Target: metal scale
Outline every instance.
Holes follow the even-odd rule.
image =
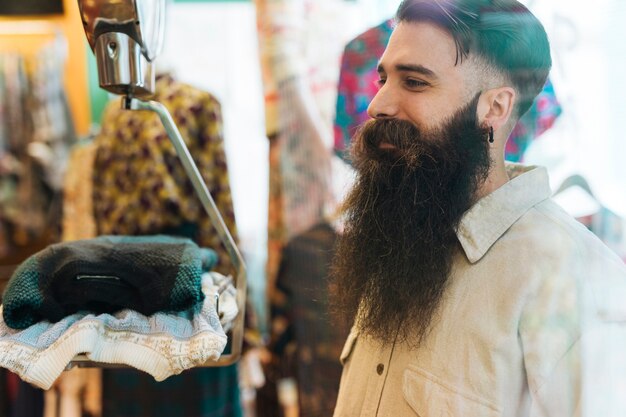
[[[161,51],[163,41],[164,27],[165,0],[78,0],[81,17],[87,38],[96,57],[100,87],[110,92],[121,96],[121,105],[124,110],[151,110],[158,115],[199,198],[226,249],[237,272],[234,284],[237,290],[236,299],[239,311],[232,330],[229,334],[230,353],[224,354],[216,361],[208,361],[203,366],[224,366],[232,364],[240,358],[243,340],[246,290],[246,269],[243,259],[214,202],[185,143],[168,110],[161,103],[147,99],[154,94],[155,78],[154,60]],[[125,367],[125,365],[99,363],[91,361],[84,355],[77,355],[67,367]]]

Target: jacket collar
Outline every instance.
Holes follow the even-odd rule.
[[[464,214],[457,230],[457,236],[470,262],[474,263],[480,260],[497,240],[523,215],[534,206],[550,197],[552,193],[549,184],[547,171],[544,167],[527,166],[506,163],[510,181],[481,199]]]

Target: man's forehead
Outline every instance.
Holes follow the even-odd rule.
[[[456,44],[452,36],[446,31],[437,25],[427,22],[401,22],[393,31],[386,49],[379,62],[386,73],[396,70],[398,65],[408,65],[421,66],[430,70],[436,75],[443,76],[450,73],[457,73],[462,65],[456,62],[457,53]]]

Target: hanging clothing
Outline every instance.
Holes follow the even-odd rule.
[[[337,360],[350,327],[336,323],[331,323],[327,307],[327,277],[337,233],[328,223],[321,223],[294,238],[285,246],[279,271],[276,291],[279,295],[271,304],[272,333],[268,348],[272,354],[272,360],[264,369],[269,382],[258,395],[257,410],[258,417],[279,415],[275,386],[287,378],[293,378],[297,386],[300,417],[319,417],[332,415],[337,397],[342,368]]]
[[[282,249],[289,239],[307,230],[322,221],[329,204],[333,204],[330,183],[331,167],[332,127],[338,72],[338,63],[348,28],[340,18],[349,12],[347,2],[336,0],[255,0],[259,37],[259,47],[265,99],[266,131],[270,141],[269,179],[267,288],[270,298],[274,288]]]
[[[194,192],[157,115],[146,111],[123,111],[116,100],[105,109],[102,122],[102,132],[94,139],[98,149],[93,174],[93,200],[97,228],[101,233],[124,234],[145,234],[164,233],[189,237],[201,246],[215,249],[220,258],[215,270],[225,275],[232,273],[230,259]],[[191,369],[158,383],[148,375],[136,371],[123,369],[104,369],[102,383],[102,417],[237,417],[242,415],[239,393],[237,365],[227,367]],[[176,81],[170,75],[157,78],[155,99],[163,103],[170,112],[184,139],[233,238],[237,240],[236,228],[223,141],[223,133],[220,104],[212,95]]]
[[[280,108],[282,99],[281,86],[285,81],[297,79],[303,83],[297,105],[311,106],[306,110],[311,111],[319,128],[331,132],[333,120],[339,62],[344,43],[350,35],[351,27],[345,24],[345,14],[356,11],[354,7],[342,0],[255,0],[258,27],[259,47],[264,95],[266,132],[269,137],[281,132],[287,126],[280,120],[283,115]]]
[[[524,154],[533,141],[540,136],[546,131],[551,128],[562,112],[562,108],[555,93],[551,80],[548,78],[542,90],[536,98],[530,108],[520,119],[514,128],[506,144],[505,151],[505,157],[508,161],[515,162],[522,162]]]
[[[347,160],[347,152],[352,138],[361,124],[368,120],[367,109],[372,99],[378,91],[377,81],[379,77],[377,70],[378,61],[383,54],[393,30],[393,20],[389,19],[359,35],[345,46],[341,61],[334,127],[334,150],[341,157]]]
[[[284,203],[281,168],[280,163],[283,145],[278,135],[269,138],[269,187],[268,206],[267,261],[266,266],[267,284],[268,288],[267,293],[271,294],[275,285],[275,281],[281,260],[282,249],[287,239],[287,233],[284,216]]]
[[[378,62],[386,47],[393,30],[393,20],[387,20],[379,25],[367,30],[349,42],[345,47],[341,63],[334,127],[334,148],[336,153],[349,163],[348,152],[351,141],[359,126],[369,119],[367,108],[378,90],[377,82],[379,78],[377,70]],[[548,79],[542,90],[533,103],[531,107],[520,119],[511,134],[505,148],[505,156],[508,161],[515,162],[521,161],[524,153],[533,140],[537,138],[552,126],[562,111],[550,79]]]
[[[92,186],[93,165],[97,148],[93,140],[86,140],[77,144],[71,149],[63,187],[62,241],[70,241],[93,238],[97,235],[96,226],[93,213]]]
[[[194,238],[200,246],[215,249],[220,258],[216,270],[225,274],[232,273],[230,258],[193,188],[157,114],[150,111],[129,111],[120,109],[120,104],[117,100],[110,103],[104,111],[101,132],[94,138],[97,148],[93,174],[93,194],[94,214],[99,234],[121,234],[128,235],[153,234],[180,227],[184,223],[196,225]],[[231,234],[236,238],[236,230],[223,139],[223,132],[220,103],[212,95],[176,81],[170,76],[164,75],[157,79],[154,99],[162,103],[170,112]]]
[[[60,34],[53,42],[45,44],[35,55],[23,55],[19,53],[0,53],[0,191],[0,258],[12,258],[16,255],[23,259],[23,253],[28,251],[33,245],[45,245],[59,240],[58,232],[61,215],[61,194],[62,180],[69,149],[75,140],[74,128],[63,84],[66,41]]]

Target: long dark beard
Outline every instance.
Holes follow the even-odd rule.
[[[353,164],[357,172],[356,184],[345,201],[346,228],[338,243],[331,270],[331,300],[335,310],[343,320],[356,321],[359,330],[385,344],[396,339],[418,345],[426,334],[443,293],[458,244],[456,229],[464,212],[474,203],[476,191],[489,175],[490,161],[486,130],[478,126],[476,119],[477,95],[469,104],[460,110],[437,131],[421,132],[411,123],[398,120],[375,120],[367,122],[355,138],[352,153]],[[395,149],[381,149],[380,143],[392,144]]]

